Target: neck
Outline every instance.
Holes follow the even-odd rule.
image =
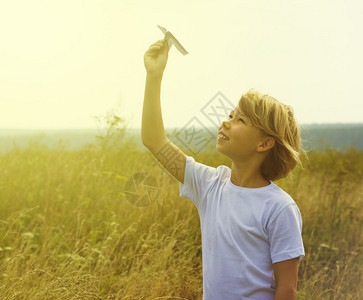
[[[248,188],[257,188],[266,186],[271,183],[263,177],[261,173],[259,164],[255,164],[252,162],[237,162],[233,161],[231,171],[231,182],[237,186]]]

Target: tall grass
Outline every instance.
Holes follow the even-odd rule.
[[[34,142],[24,149],[15,148],[0,156],[0,299],[202,299],[201,241],[199,220],[196,209],[190,201],[179,197],[179,186],[177,180],[172,180],[158,168],[149,154],[137,151],[134,141],[125,140],[124,131],[120,129],[109,131],[94,144],[77,151],[69,151],[60,146],[56,149],[49,149],[44,145]],[[329,149],[324,152],[309,152],[310,163],[304,170],[296,169],[292,179],[280,180],[277,184],[287,191],[297,202],[303,217],[303,233],[306,255],[299,268],[298,299],[362,299],[362,244],[363,152],[354,149],[344,152]],[[128,202],[124,188],[127,179],[139,172],[149,172],[158,182],[159,188],[156,200],[146,207],[135,207]],[[228,160],[216,152],[208,151],[198,156],[197,161],[213,166],[221,164],[230,165]]]

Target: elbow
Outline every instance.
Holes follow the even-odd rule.
[[[142,136],[141,135],[141,140],[143,145],[148,148],[148,146],[149,146],[151,142],[150,143],[150,138],[149,138]]]
[[[144,141],[142,141],[143,146],[150,150],[151,148],[150,144]]]
[[[292,287],[289,289],[289,293],[288,296],[289,294],[289,299],[294,300],[296,299],[297,295],[297,291],[296,287]]]
[[[142,139],[142,141],[143,145],[151,151],[159,150],[167,141],[167,139],[168,138],[164,137],[163,138],[151,140],[150,139],[146,140],[147,139]]]
[[[142,143],[146,148],[151,149],[149,148],[153,145],[152,144],[149,140],[143,139],[142,138]]]

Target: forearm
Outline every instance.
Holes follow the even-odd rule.
[[[295,300],[296,298],[296,289],[282,286],[283,287],[277,287],[273,300]]]
[[[161,83],[162,79],[162,75],[152,75],[147,72],[145,87],[144,99],[142,117],[141,135],[143,144],[146,146],[152,146],[153,143],[157,143],[161,141],[166,138],[165,131],[162,118],[160,98]]]

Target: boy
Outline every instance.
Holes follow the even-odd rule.
[[[217,168],[210,167],[196,162],[193,157],[187,156],[166,137],[162,119],[160,101],[160,89],[163,72],[167,61],[169,48],[166,39],[153,43],[144,55],[144,62],[147,72],[141,130],[143,143],[161,163],[180,183],[180,196],[188,198],[196,205],[200,217],[202,237],[203,283],[203,300],[250,299],[273,300],[296,299],[296,291],[298,271],[298,262],[305,254],[301,235],[302,223],[300,212],[294,200],[285,192],[272,182],[289,174],[296,164],[300,163],[299,154],[301,147],[300,130],[289,107],[266,95],[262,95],[252,90],[243,96],[227,120],[220,125],[216,147],[217,151],[232,159],[232,169],[222,165]],[[170,161],[161,154],[159,150],[168,148],[179,155]]]

